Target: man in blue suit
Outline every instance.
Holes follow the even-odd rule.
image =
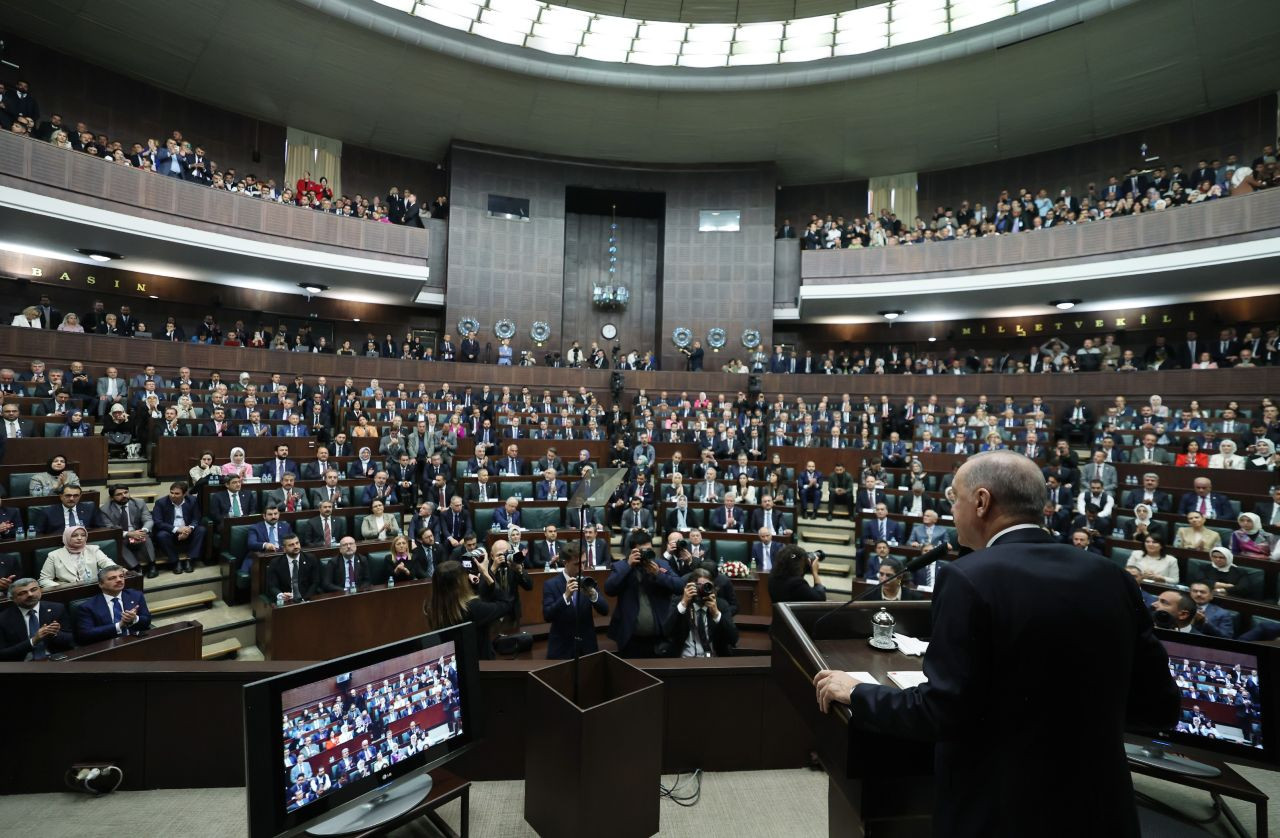
[[[151,626],[151,616],[141,592],[125,588],[125,569],[120,567],[107,567],[98,572],[100,594],[81,604],[77,611],[75,634],[77,642],[83,645],[111,639],[119,636],[146,632]]]
[[[258,476],[265,482],[279,483],[285,473],[301,474],[297,463],[289,459],[289,445],[281,444],[277,446],[274,458],[263,463],[258,466]]]
[[[543,473],[544,479],[535,484],[535,500],[554,500],[568,497],[567,483],[557,479],[555,469],[548,468]]]
[[[736,495],[732,492],[728,492],[725,497],[723,505],[712,510],[710,514],[710,528],[715,531],[740,533],[746,530],[749,522],[749,513],[745,510],[736,506]]]
[[[549,626],[547,653],[548,659],[563,659],[575,657],[575,643],[582,654],[594,653],[598,647],[592,610],[606,616],[609,612],[608,602],[594,583],[579,589],[576,577],[581,566],[578,544],[569,544],[563,552],[564,567],[561,572],[546,580],[543,591],[543,615]]]
[[[285,539],[294,534],[289,522],[280,520],[280,512],[278,506],[270,505],[263,509],[262,519],[250,528],[246,541],[246,551],[241,568],[242,572],[251,572],[252,566],[251,554],[255,552],[273,553],[280,552]]]
[[[800,503],[802,516],[807,515],[815,519],[817,518],[817,510],[821,499],[823,475],[816,468],[814,461],[808,461],[804,471],[797,476],[797,491]]]
[[[6,586],[14,607],[0,609],[0,661],[45,660],[52,653],[68,650],[75,645],[64,605],[53,602],[41,602],[42,591],[36,579],[6,577]],[[17,568],[7,568],[2,573]]]
[[[1135,582],[1117,564],[1056,542],[1037,525],[1046,499],[1043,478],[1036,463],[1015,452],[995,451],[972,456],[955,475],[953,512],[959,540],[973,552],[941,569],[934,597],[932,640],[922,662],[927,683],[906,689],[860,682],[842,671],[823,670],[814,679],[820,713],[836,702],[849,704],[852,726],[882,734],[935,742],[934,832],[951,836],[1026,835],[1071,819],[1084,798],[1109,835],[1136,838],[1140,833],[1130,773],[1122,745],[1125,728],[1163,729],[1176,723],[1181,699],[1169,671],[1168,654],[1155,636]],[[1080,625],[1109,642],[1090,647],[1091,683],[1106,685],[1091,696],[1090,711],[1097,723],[1074,727],[1070,749],[1044,749],[1038,744],[1060,732],[1063,720],[1077,712],[1078,699],[1060,662],[1079,657]],[[975,711],[1001,722],[1000,737],[972,724]],[[1039,596],[1048,585],[1054,597]]]
[[[632,549],[627,558],[614,563],[604,586],[605,595],[617,597],[617,603],[610,622],[608,636],[616,642],[619,655],[623,657],[648,657],[661,656],[657,648],[663,642],[662,625],[670,605],[670,597],[684,588],[682,580],[663,559],[656,557],[642,562],[640,548]]]
[[[1198,511],[1208,519],[1230,520],[1234,518],[1229,500],[1225,495],[1212,491],[1212,481],[1206,477],[1197,477],[1193,483],[1193,491],[1182,496],[1179,508],[1179,514],[1184,516],[1191,511]]]
[[[9,508],[0,506],[0,539],[7,540],[15,539],[17,531],[23,527],[21,515],[20,511],[15,508]],[[3,492],[0,492],[0,499],[4,496]],[[0,440],[4,437],[0,432]]]
[[[888,441],[882,445],[882,465],[887,468],[904,468],[907,464],[907,445],[901,442],[899,433],[895,431],[890,433]]]
[[[1211,625],[1223,637],[1232,638],[1236,636],[1236,618],[1235,613],[1218,605],[1212,601],[1214,597],[1212,588],[1207,582],[1192,582],[1189,588],[1190,596],[1195,603],[1198,611],[1204,615],[1205,622]]]
[[[196,498],[187,495],[188,487],[185,482],[180,481],[171,484],[168,495],[156,501],[152,511],[153,533],[156,541],[174,567],[174,573],[195,572],[190,559],[202,556],[205,527],[200,524],[201,514]],[[187,556],[179,562],[180,552]]]
[[[89,528],[102,526],[100,513],[94,503],[80,501],[82,490],[79,484],[68,483],[62,486],[58,493],[60,504],[41,507],[43,514],[38,530],[41,535],[60,534],[70,526],[82,526]]]
[[[899,542],[903,541],[902,527],[900,522],[888,519],[888,509],[884,502],[876,503],[874,518],[863,521],[862,532],[863,544],[870,549],[878,539],[888,542]]]

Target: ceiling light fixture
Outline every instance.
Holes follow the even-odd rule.
[[[937,337],[935,336],[931,336],[928,338],[928,342],[932,343],[937,341]]]
[[[878,314],[888,320],[892,321],[897,319],[906,313],[902,310],[885,310],[883,311],[879,311]]]
[[[298,286],[306,291],[310,294],[318,294],[324,291],[328,290],[328,286],[323,284],[306,282],[308,283],[298,283]]]
[[[98,262],[106,262],[123,259],[122,255],[113,252],[83,248],[77,248],[76,252]]]
[[[1050,304],[1060,310],[1068,310],[1083,302],[1079,299],[1064,299],[1060,300],[1051,301]]]

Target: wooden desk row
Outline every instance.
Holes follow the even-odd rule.
[[[84,482],[96,482],[108,480],[106,439],[100,436],[76,437],[43,437],[33,436],[7,440],[5,458],[9,463],[45,463],[54,456],[60,455],[79,463],[78,474]]]

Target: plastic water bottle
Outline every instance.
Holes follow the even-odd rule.
[[[19,525],[15,527],[15,540],[24,540],[25,536],[25,531],[23,527]]]
[[[26,532],[26,538],[33,539],[37,537],[36,529],[34,525],[28,525]]]
[[[387,584],[387,588],[391,588],[395,586],[395,580],[393,575],[388,577]]]
[[[283,606],[285,603],[284,597],[284,593],[282,592],[277,595],[276,606]]]
[[[344,589],[346,594],[352,594],[356,592],[356,588],[354,584],[348,583]]]

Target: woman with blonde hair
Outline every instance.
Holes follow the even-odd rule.
[[[79,316],[75,312],[70,312],[65,315],[56,331],[76,333],[84,333],[84,329],[79,320]]]
[[[10,325],[17,327],[32,328],[40,329],[42,326],[39,309],[35,306],[28,306],[22,310],[20,314],[14,316]]]
[[[1179,548],[1208,551],[1221,545],[1221,537],[1219,533],[1206,527],[1204,516],[1197,511],[1191,510],[1186,516],[1188,526],[1179,528],[1176,533],[1174,546]]]

